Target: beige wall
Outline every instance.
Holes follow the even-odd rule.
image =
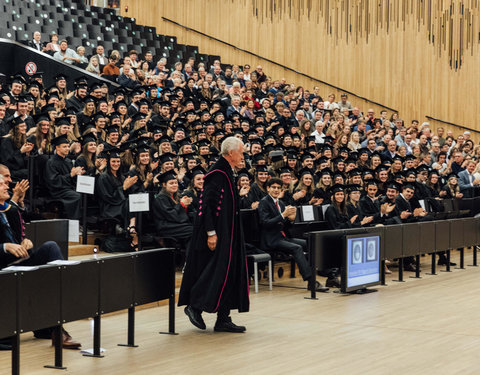
[[[408,121],[415,118],[422,122],[429,116],[480,130],[477,122],[480,97],[480,46],[479,42],[480,22],[480,5],[478,0],[423,0],[346,0],[328,1],[306,0],[122,0],[122,16],[125,5],[129,7],[128,16],[137,18],[137,23],[156,26],[159,33],[177,36],[179,43],[197,45],[201,53],[221,55],[224,63],[249,63],[253,66],[259,63],[272,78],[283,78],[309,88],[319,84],[322,94],[341,92],[298,75],[163,20],[162,16],[207,34],[374,101],[399,110],[401,117]],[[380,107],[351,96],[351,101],[366,110],[370,105],[378,111]],[[444,125],[457,133],[460,129]]]

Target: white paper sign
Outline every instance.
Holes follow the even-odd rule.
[[[129,197],[129,211],[132,212],[144,212],[149,211],[149,194],[147,193],[141,193],[139,194],[130,194]]]
[[[79,235],[80,237],[79,228],[79,220],[69,220],[68,234],[69,242],[79,242]]]
[[[302,212],[303,221],[313,221],[315,220],[314,215],[314,210],[312,205],[308,205],[306,206],[301,206]]]
[[[422,209],[426,210],[425,202],[424,200],[420,200],[418,201]]]
[[[90,194],[94,195],[95,178],[90,176],[77,175],[77,184],[76,191],[80,193]]]

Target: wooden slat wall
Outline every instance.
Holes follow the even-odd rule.
[[[284,78],[311,89],[317,83],[192,32],[162,20],[161,16],[165,17],[285,65],[393,108],[399,109],[401,117],[408,121],[415,118],[422,122],[426,115],[480,130],[477,122],[480,98],[480,0],[470,0],[289,0],[122,0],[122,15],[136,18],[138,23],[156,26],[159,33],[177,36],[179,43],[198,45],[201,52],[222,56],[222,63],[250,63],[253,67],[260,63],[272,78]],[[320,84],[322,95],[337,91]],[[365,110],[370,104],[351,98]],[[123,13],[126,5],[130,8],[128,13]]]

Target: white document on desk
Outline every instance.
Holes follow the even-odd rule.
[[[305,206],[301,206],[302,213],[302,217],[303,221],[313,221],[315,220],[314,213],[314,209],[312,205],[309,205]]]
[[[4,271],[18,271],[16,272],[31,271],[37,270],[40,268],[37,266],[10,266],[3,269],[1,270]]]

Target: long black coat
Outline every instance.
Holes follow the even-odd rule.
[[[221,157],[212,167],[205,177],[204,191],[201,195],[199,211],[195,220],[194,229],[187,257],[186,264],[179,297],[179,305],[190,305],[200,310],[212,313],[217,312],[220,306],[231,309],[236,309],[240,312],[245,312],[249,310],[249,284],[243,235],[239,213],[239,198],[232,170],[227,160]],[[212,251],[207,247],[207,232],[214,230],[218,239],[216,250]]]

